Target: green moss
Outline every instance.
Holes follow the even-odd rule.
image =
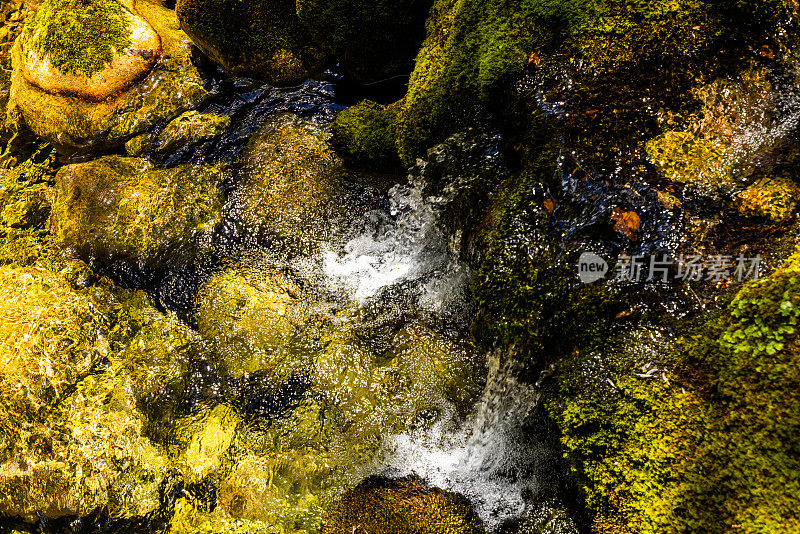
[[[342,111],[338,114],[332,126],[332,142],[337,151],[342,155],[348,163],[367,166],[374,168],[391,169],[397,167],[400,163],[395,145],[395,137],[396,121],[402,102],[389,106],[382,106],[369,100],[365,100],[358,104]]]
[[[122,52],[131,44],[129,19],[132,15],[125,7],[115,0],[45,0],[27,27],[28,34],[33,40],[33,47],[39,51],[42,57],[49,56],[50,63],[62,73],[89,76],[101,71],[117,54]]]
[[[790,3],[780,0],[756,5],[749,2],[694,0],[568,0],[526,0],[519,2],[464,0],[436,0],[428,21],[428,35],[418,56],[398,124],[398,150],[404,162],[411,163],[429,148],[457,131],[486,120],[481,111],[504,114],[513,95],[511,88],[523,76],[530,61],[535,64],[534,52],[544,54],[561,53],[584,60],[586,66],[599,72],[615,70],[636,63],[661,63],[703,53],[715,54],[715,47],[731,46],[740,41],[755,44],[787,11]]]
[[[771,276],[745,286],[715,318],[701,327],[683,326],[690,333],[679,339],[665,331],[643,328],[631,334],[595,344],[562,360],[544,388],[544,404],[561,429],[565,453],[577,478],[581,483],[598,532],[682,533],[699,532],[794,532],[800,524],[800,518],[795,503],[800,469],[795,438],[800,427],[800,407],[794,394],[800,384],[800,365],[796,327],[800,312],[800,255],[796,255]]]
[[[428,486],[418,477],[412,476],[394,480],[390,480],[374,477],[367,479],[349,491],[326,511],[321,530],[321,534],[349,534],[362,528],[365,532],[379,532],[387,534],[404,534],[422,532],[433,534],[482,534],[486,529],[467,500],[459,495]]]

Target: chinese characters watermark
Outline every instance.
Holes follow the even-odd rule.
[[[725,255],[681,255],[676,258],[666,255],[619,255],[612,272],[609,268],[608,263],[596,254],[587,252],[582,254],[578,262],[578,275],[582,282],[591,283],[607,277],[607,273],[613,272],[613,280],[629,282],[709,281],[716,283],[733,280],[740,282],[748,280],[756,280],[760,277],[761,255],[752,257]]]

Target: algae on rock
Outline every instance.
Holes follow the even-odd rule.
[[[9,123],[22,123],[37,135],[67,152],[89,152],[118,146],[158,124],[196,107],[208,98],[201,75],[192,63],[189,39],[178,28],[174,12],[156,3],[138,1],[137,13],[143,23],[153,28],[161,42],[162,58],[146,77],[117,95],[100,102],[91,102],[79,97],[48,93],[27,80],[24,72],[29,59],[26,55],[28,35],[18,39],[12,51],[13,70],[7,115]]]
[[[38,268],[1,267],[0,272],[4,342],[0,350],[0,390],[4,411],[0,427],[0,513],[32,519],[38,514],[54,517],[65,515],[86,515],[98,506],[108,506],[114,517],[143,516],[158,505],[158,484],[166,473],[165,459],[142,435],[143,418],[136,409],[128,378],[113,364],[107,363],[117,342],[114,330],[116,318],[109,293],[101,287],[77,291],[70,288],[63,276]]]
[[[66,166],[57,173],[57,192],[51,217],[51,230],[57,242],[87,259],[134,261],[149,265],[174,265],[191,263],[211,251],[211,235],[221,219],[222,201],[219,185],[221,180],[219,169],[215,167],[187,165],[168,169],[157,168],[147,160],[107,156],[91,162]]]
[[[344,165],[327,144],[328,137],[318,125],[302,121],[292,114],[284,114],[269,120],[251,140],[240,164],[239,187],[230,197],[226,210],[229,218],[239,225],[241,234],[247,239],[266,241],[277,239],[287,241],[294,252],[310,249],[335,231],[336,222],[343,210],[342,183],[345,173]],[[292,246],[297,244],[299,251]]]

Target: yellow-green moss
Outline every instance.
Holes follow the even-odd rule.
[[[382,479],[377,477],[369,478],[343,495],[341,499],[328,508],[322,523],[321,534],[348,534],[360,530],[371,533],[396,534],[424,533],[435,534],[481,534],[485,532],[485,527],[466,499],[459,495],[429,486],[416,476],[392,480]]]
[[[51,229],[57,242],[88,259],[95,258],[133,260],[151,264],[191,261],[210,250],[210,235],[222,218],[222,199],[219,191],[220,169],[215,167],[189,165],[168,169],[159,168],[142,159],[108,156],[91,162],[63,167],[57,175],[57,193],[51,217]]]
[[[285,114],[270,119],[251,140],[240,164],[240,185],[232,195],[227,207],[231,216],[241,227],[241,234],[263,241],[279,239],[295,246],[294,251],[307,250],[332,233],[334,223],[343,211],[341,183],[345,173],[342,161],[328,145],[328,136],[316,125],[302,121],[292,114]]]
[[[27,26],[28,35],[33,39],[32,46],[37,49],[42,57],[48,56],[51,64],[64,74],[84,75],[88,77],[102,70],[118,54],[130,46],[130,11],[116,0],[45,0]]]
[[[382,106],[369,100],[365,100],[358,104],[342,111],[337,115],[332,127],[332,142],[337,151],[350,163],[365,166],[371,168],[392,169],[400,164],[395,145],[395,137],[396,121],[402,102],[389,106]]]
[[[775,222],[783,222],[793,214],[797,205],[797,200],[800,196],[800,188],[794,180],[781,176],[762,179],[747,188],[739,194],[739,210],[742,214],[769,218]]]
[[[700,327],[691,328],[680,341],[663,331],[644,328],[627,336],[596,344],[593,349],[577,352],[561,361],[544,389],[544,405],[560,427],[566,456],[583,489],[598,532],[680,533],[709,532],[794,532],[800,525],[800,517],[796,505],[800,467],[795,437],[800,427],[800,408],[794,394],[800,384],[800,362],[796,329],[800,311],[800,255],[795,255],[777,272],[740,290],[717,318]]]

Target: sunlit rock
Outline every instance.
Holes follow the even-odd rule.
[[[276,271],[255,263],[238,263],[214,276],[200,288],[196,316],[199,331],[205,338],[215,340],[218,344],[218,353],[227,369],[235,376],[260,371],[277,380],[284,380],[308,367],[310,360],[304,345],[308,342],[304,328],[310,317],[309,305],[301,289],[285,276]]]
[[[70,95],[93,101],[100,101],[129,87],[149,71],[161,51],[160,38],[153,28],[135,12],[134,2],[123,3],[116,0],[83,0],[77,3],[64,0],[47,0],[28,25],[23,50],[22,74],[26,81],[48,93]]]
[[[11,122],[21,122],[38,135],[68,152],[97,150],[120,145],[157,124],[195,107],[207,98],[202,79],[192,62],[189,39],[178,28],[174,13],[158,4],[141,0],[119,3],[115,0],[82,0],[89,3],[67,9],[61,0],[47,0],[12,49],[13,68],[8,113]],[[98,35],[94,27],[104,28]]]
[[[378,477],[370,477],[348,492],[326,511],[321,528],[321,534],[350,534],[355,531],[374,532],[389,534],[404,534],[422,532],[433,534],[481,534],[485,532],[485,527],[467,499],[460,495],[429,486],[416,475],[394,480]]]
[[[343,443],[356,458],[362,452],[366,458],[379,446],[382,436],[409,429],[451,424],[469,409],[480,391],[481,364],[469,348],[451,342],[420,325],[411,325],[397,332],[393,338],[389,350],[380,355],[374,354],[354,338],[340,334],[328,338],[325,348],[317,357],[313,379],[314,387],[320,391],[327,402],[327,415],[342,432]]]
[[[209,139],[217,135],[230,125],[230,117],[216,113],[200,113],[196,111],[190,111],[181,115],[169,123],[158,137],[158,152],[170,153],[180,148]]]
[[[240,165],[240,185],[231,197],[227,207],[228,216],[240,227],[240,233],[248,238],[267,241],[277,238],[294,245],[293,251],[307,250],[334,233],[336,220],[344,210],[341,185],[344,174],[343,164],[327,144],[327,136],[318,125],[302,121],[292,114],[283,114],[267,122],[251,141]]]
[[[166,464],[161,454],[142,434],[143,418],[136,408],[129,377],[116,365],[107,363],[115,346],[114,315],[110,297],[101,287],[79,291],[71,289],[61,276],[36,268],[19,269],[4,267],[0,271],[1,315],[4,341],[0,351],[0,400],[4,409],[0,421],[0,514],[23,517],[32,521],[38,516],[85,515],[98,506],[108,506],[112,516],[127,517],[147,513],[158,505],[158,485],[165,474]]]
[[[732,80],[721,79],[696,89],[694,96],[704,105],[701,112],[688,118],[689,128],[685,130],[670,130],[646,144],[647,155],[663,177],[674,182],[693,185],[710,192],[717,191],[729,192],[746,181],[758,166],[762,171],[771,164],[772,152],[786,142],[789,124],[781,120],[779,109],[780,104],[765,69],[747,69]],[[788,116],[789,121],[798,120]]]
[[[179,0],[176,5],[176,12],[182,28],[202,51],[231,74],[261,77],[276,85],[288,85],[302,81],[324,65],[325,55],[311,40],[306,30],[299,20],[295,11],[295,1],[289,0]]]
[[[168,169],[158,168],[146,160],[109,156],[91,162],[66,166],[56,175],[57,191],[51,217],[51,229],[58,243],[85,259],[122,260],[152,265],[190,263],[211,250],[210,236],[221,218],[222,199],[218,187],[221,178],[219,169],[215,167],[186,165]]]

